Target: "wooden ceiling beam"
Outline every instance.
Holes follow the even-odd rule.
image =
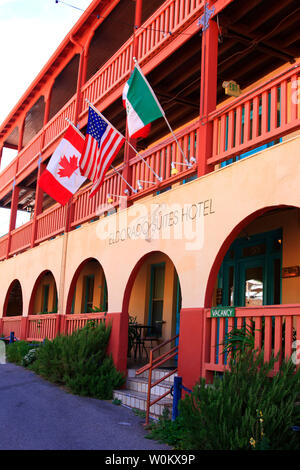
[[[234,28],[230,28],[226,31],[224,31],[224,36],[232,39],[236,39],[236,41],[247,46],[249,46],[271,56],[277,57],[285,61],[289,61],[291,63],[295,63],[295,58],[286,51],[282,49],[276,48],[266,43],[260,41],[259,38],[249,37],[241,34],[234,31]]]

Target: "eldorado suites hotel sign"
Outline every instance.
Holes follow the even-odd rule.
[[[132,223],[124,224],[119,219],[119,229],[110,232],[109,237],[109,246],[129,239],[134,240],[140,238],[146,238],[148,237],[159,238],[159,232],[163,232],[161,237],[167,239],[171,229],[178,235],[173,237],[179,239],[179,234],[185,235],[189,238],[188,230],[192,224],[198,221],[199,227],[204,217],[214,214],[213,203],[213,199],[207,199],[197,203],[180,205],[178,204],[167,205],[163,204],[161,205],[155,204],[151,206],[151,210],[149,214],[147,209],[147,214],[143,215],[134,219]]]

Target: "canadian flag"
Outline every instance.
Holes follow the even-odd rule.
[[[84,136],[77,129],[70,125],[66,131],[62,140],[54,152],[46,168],[39,179],[39,185],[45,192],[62,205],[66,204],[72,196],[80,187],[86,179],[86,177],[82,176],[79,167],[79,161],[85,141]]]

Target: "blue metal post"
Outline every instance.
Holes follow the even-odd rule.
[[[14,343],[14,332],[10,332],[10,336],[9,343]]]
[[[175,376],[174,379],[173,399],[172,418],[172,420],[175,420],[177,418],[178,414],[178,404],[181,399],[182,395],[182,377]]]

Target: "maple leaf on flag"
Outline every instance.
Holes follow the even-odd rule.
[[[70,178],[74,172],[75,172],[78,167],[78,158],[74,155],[68,160],[65,155],[60,159],[59,165],[63,168],[59,168],[58,175],[61,177],[66,177]]]

